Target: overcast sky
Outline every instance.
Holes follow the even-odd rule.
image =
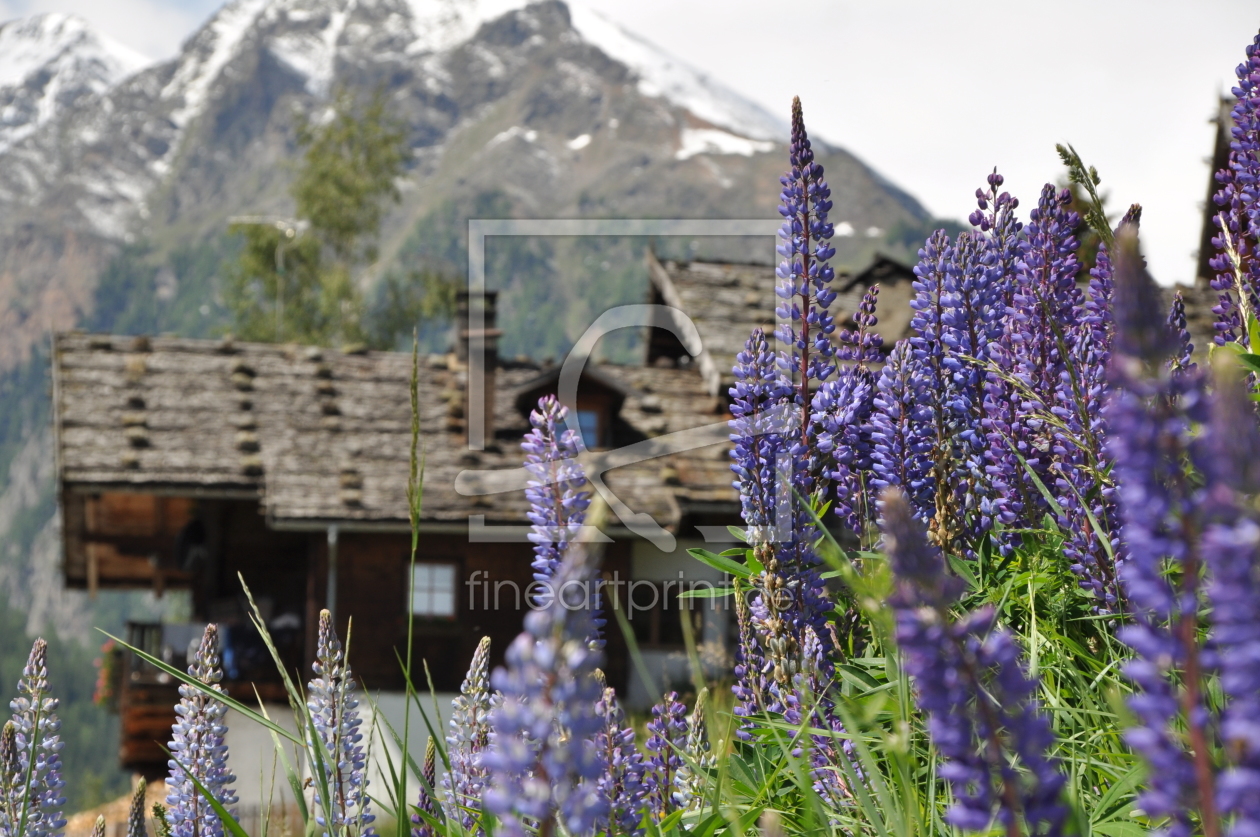
[[[1043,183],[1061,176],[1054,143],[1070,141],[1101,174],[1114,211],[1136,201],[1144,204],[1143,239],[1153,271],[1162,282],[1191,281],[1214,130],[1209,123],[1217,94],[1229,92],[1234,70],[1260,25],[1260,4],[1253,0],[1054,0],[1050,2],[993,3],[974,0],[844,0],[786,5],[779,0],[586,0],[612,18],[786,117],[791,95],[801,94],[810,131],[845,147],[921,200],[933,214],[962,219],[972,210],[974,189],[996,165],[1027,212]],[[0,0],[0,20],[50,10],[78,12],[124,43],[154,57],[167,57],[219,4],[210,0]]]

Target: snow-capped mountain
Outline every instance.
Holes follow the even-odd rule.
[[[238,212],[287,211],[297,114],[319,117],[336,89],[388,91],[391,114],[405,126],[414,155],[401,206],[388,219],[383,254],[396,259],[407,241],[443,205],[465,212],[481,195],[498,194],[505,210],[521,216],[626,215],[692,217],[773,217],[786,122],[584,5],[514,0],[232,0],[185,42],[175,59],[149,66],[72,17],[49,15],[0,27],[0,96],[6,97],[5,133],[0,133],[0,285],[18,289],[22,305],[0,297],[0,327],[11,326],[0,344],[0,371],[27,354],[6,344],[31,342],[48,325],[68,327],[90,310],[95,277],[121,242],[170,236],[197,242],[221,233],[226,217]],[[848,154],[821,146],[841,212],[836,229],[868,231],[839,247],[843,258],[870,250],[869,236],[924,217],[922,208]]]
[[[86,98],[106,91],[150,62],[142,55],[95,30],[83,19],[70,15],[50,13],[23,20],[0,24],[0,150],[10,146]]]

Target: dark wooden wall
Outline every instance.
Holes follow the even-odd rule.
[[[501,665],[506,647],[521,632],[526,608],[526,592],[533,577],[531,543],[469,543],[466,534],[422,534],[416,560],[456,564],[456,615],[454,619],[428,619],[416,617],[413,624],[412,679],[418,689],[426,689],[425,663],[437,691],[458,691],[480,637],[491,636],[491,665]],[[339,629],[343,634],[352,618],[351,666],[367,689],[395,690],[405,686],[399,662],[405,655],[410,587],[408,572],[410,536],[401,534],[342,533],[339,540],[336,607]],[[627,671],[625,647],[614,622],[604,631],[608,639],[606,670],[610,684],[621,687]],[[609,544],[604,550],[603,567],[605,572],[619,571],[623,578],[629,574],[630,543]]]

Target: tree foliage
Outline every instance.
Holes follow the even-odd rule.
[[[303,152],[291,193],[295,203],[294,218],[250,217],[239,219],[232,229],[244,238],[244,247],[228,281],[227,294],[238,336],[250,340],[323,344],[368,342],[381,347],[392,346],[398,333],[409,332],[418,319],[446,311],[453,296],[440,277],[424,275],[390,276],[380,297],[386,304],[367,307],[361,285],[362,269],[376,261],[381,222],[389,204],[400,200],[396,180],[402,174],[409,152],[403,127],[387,113],[388,100],[380,90],[364,104],[344,89],[336,95],[325,120],[301,119],[297,127],[298,143]]]

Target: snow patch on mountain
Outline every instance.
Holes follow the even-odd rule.
[[[412,12],[416,39],[408,50],[412,54],[448,51],[469,40],[482,24],[495,19],[509,12],[523,8],[528,3],[524,0],[407,0]]]
[[[235,55],[241,43],[249,33],[259,16],[270,4],[270,0],[233,0],[213,17],[184,48],[177,68],[171,80],[161,92],[161,99],[182,98],[181,104],[171,115],[172,121],[181,129],[200,113],[211,86]]]
[[[774,143],[770,141],[754,140],[717,129],[685,129],[681,132],[679,149],[675,155],[676,159],[683,160],[701,154],[752,156],[757,153],[765,153],[774,150]]]
[[[269,50],[279,61],[307,79],[306,87],[309,92],[317,96],[326,96],[333,85],[337,46],[355,4],[353,0],[343,9],[334,10],[329,17],[329,22],[321,32],[296,32],[280,35],[271,42]],[[296,9],[288,12],[288,19],[294,22]]]
[[[627,65],[638,78],[638,89],[645,95],[664,98],[689,110],[699,118],[747,137],[760,140],[783,140],[789,132],[788,124],[714,79],[577,0],[565,0],[573,26],[580,37],[615,60]],[[527,5],[526,0],[408,0],[413,16],[416,39],[408,50],[412,55],[449,50],[469,40],[481,25]]]
[[[638,88],[644,95],[664,98],[687,109],[701,119],[759,140],[784,139],[788,133],[788,125],[757,104],[745,98],[638,35],[623,28],[600,13],[573,0],[569,0],[568,5],[574,27],[582,38],[633,70],[639,78]]]
[[[79,98],[104,92],[150,63],[145,56],[95,30],[83,19],[67,14],[49,13],[0,25],[0,150],[14,144],[76,103]]]

